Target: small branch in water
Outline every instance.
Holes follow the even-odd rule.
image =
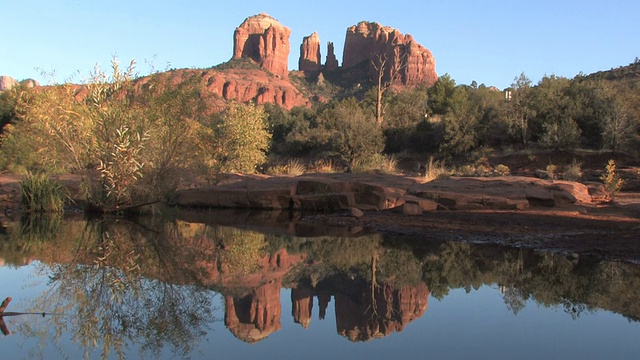
[[[0,305],[0,316],[2,316],[3,315],[5,310],[11,301],[12,299],[11,297],[7,297]]]

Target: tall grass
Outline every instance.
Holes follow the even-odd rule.
[[[382,154],[374,154],[367,157],[353,162],[351,166],[351,171],[354,173],[368,173],[391,174],[398,174],[397,165],[397,159],[393,156],[389,156]]]
[[[65,190],[59,183],[50,179],[45,174],[34,174],[30,172],[19,182],[21,190],[21,204],[27,212],[59,212],[64,210],[65,197],[67,198]]]
[[[450,175],[450,171],[446,167],[444,163],[445,162],[435,161],[433,157],[430,157],[425,169],[424,182],[429,182],[434,180],[440,178],[446,177]]]

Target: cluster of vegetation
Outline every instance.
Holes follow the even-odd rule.
[[[137,79],[133,75],[133,63],[123,71],[114,60],[111,75],[97,69],[84,85],[67,84],[44,88],[28,89],[19,87],[0,93],[0,118],[2,125],[0,169],[12,172],[76,173],[84,176],[88,204],[100,211],[116,211],[162,201],[177,187],[183,177],[201,175],[211,179],[224,172],[263,172],[295,174],[314,168],[313,164],[321,160],[331,164],[330,171],[370,171],[397,172],[398,158],[435,159],[424,176],[431,178],[434,164],[463,163],[447,172],[462,175],[485,176],[510,174],[511,169],[504,165],[491,166],[486,155],[500,149],[541,149],[556,150],[595,149],[637,155],[640,120],[640,94],[636,80],[611,81],[580,75],[572,79],[546,75],[535,86],[523,72],[505,92],[482,85],[459,85],[446,73],[431,87],[394,91],[391,83],[363,85],[358,91],[337,90],[338,84],[324,79],[306,87],[307,92],[325,90],[334,97],[309,107],[299,107],[289,110],[270,104],[259,106],[229,103],[226,109],[218,113],[209,105],[212,95],[203,91],[202,79],[195,73],[172,85],[163,72]],[[218,68],[251,66],[247,60],[237,60]],[[579,178],[580,168],[567,172],[567,177]]]
[[[18,89],[2,93],[3,97],[13,102],[11,117],[3,129],[0,168],[17,173],[33,172],[50,174],[59,173],[75,173],[83,176],[83,184],[89,206],[98,211],[120,211],[146,204],[161,202],[175,190],[184,176],[202,174],[211,178],[222,172],[254,172],[257,166],[265,162],[270,135],[267,130],[266,115],[261,107],[231,103],[222,113],[212,114],[208,107],[197,77],[193,76],[172,87],[168,86],[161,73],[155,74],[140,83],[133,80],[133,63],[123,71],[114,60],[111,75],[97,69],[85,85],[67,84],[29,91]]]

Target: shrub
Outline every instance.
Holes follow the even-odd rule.
[[[217,172],[228,173],[233,172],[254,173],[258,165],[263,164],[266,160],[266,155],[271,137],[266,120],[266,114],[263,108],[252,104],[246,105],[235,103],[231,103],[223,114],[214,124],[210,140],[213,146],[214,168]]]
[[[508,166],[501,164],[499,164],[494,168],[493,173],[497,176],[507,176],[511,174],[510,169]]]
[[[567,181],[578,181],[582,178],[581,163],[574,159],[572,163],[566,167],[564,172],[563,175],[563,179]]]
[[[29,172],[19,183],[21,190],[21,203],[27,212],[56,212],[63,211],[66,196],[64,188],[58,183],[50,179],[43,174],[34,174]]]
[[[556,174],[557,166],[552,164],[550,164],[546,166],[545,170],[550,180],[555,180],[556,178]]]
[[[623,183],[623,181],[616,172],[616,168],[615,161],[611,158],[605,168],[605,172],[600,178],[603,182],[606,190],[613,196],[619,191]]]

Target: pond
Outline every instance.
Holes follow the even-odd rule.
[[[636,265],[522,249],[443,240],[427,242],[375,233],[362,229],[316,227],[293,222],[271,215],[246,218],[242,215],[205,212],[179,214],[170,220],[155,218],[85,220],[54,217],[25,219],[4,225],[0,234],[0,298],[12,297],[0,321],[2,358],[18,359],[142,358],[146,359],[275,358],[285,359],[354,358],[387,359],[391,357],[452,359],[467,358],[517,359],[532,358],[636,358],[640,350],[640,267]]]

